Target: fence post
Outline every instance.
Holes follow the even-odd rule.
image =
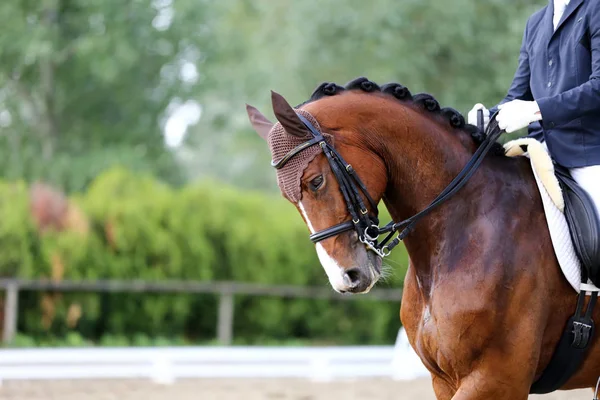
[[[228,285],[223,287],[220,293],[218,314],[217,337],[219,342],[223,345],[231,345],[233,338],[234,305],[234,298],[231,287]]]
[[[3,340],[4,345],[13,343],[13,341],[17,328],[18,304],[18,292],[19,290],[17,282],[9,282],[5,287],[4,311]]]

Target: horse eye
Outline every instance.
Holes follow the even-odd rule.
[[[323,176],[321,175],[311,180],[309,184],[310,188],[314,191],[318,190],[320,188],[323,183]]]

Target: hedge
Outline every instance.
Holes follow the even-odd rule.
[[[318,260],[304,223],[293,206],[279,196],[253,192],[243,192],[214,181],[204,181],[175,190],[149,177],[115,167],[96,178],[86,192],[69,198],[72,208],[81,210],[78,226],[40,233],[29,207],[29,188],[22,182],[0,182],[0,277],[69,279],[139,279],[151,281],[175,279],[200,281],[227,280],[273,284],[328,286],[327,278]],[[62,294],[25,292],[20,295],[18,334],[46,344],[52,338],[74,343],[79,336],[88,343],[109,343],[125,337],[129,342],[146,342],[159,338],[194,343],[210,341],[215,335],[217,299],[211,295],[111,294],[76,293]],[[245,297],[237,296],[234,335],[238,343],[301,340],[325,343],[391,343],[399,326],[399,304],[363,300],[351,302]],[[398,248],[391,260],[394,272],[391,278],[378,286],[401,288],[408,258],[402,248]]]

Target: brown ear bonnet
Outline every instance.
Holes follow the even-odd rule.
[[[282,168],[276,171],[278,185],[283,196],[295,204],[301,200],[301,178],[308,165],[322,150],[317,144],[302,151],[289,160],[289,162]],[[299,137],[287,133],[281,124],[277,122],[270,131],[267,140],[272,156],[273,161],[277,162],[282,159],[285,155],[296,147],[311,139],[313,137],[307,128],[305,137]],[[305,117],[320,132],[322,132],[320,126],[314,117],[306,111],[301,109],[294,109],[297,113]],[[328,143],[332,144],[333,137],[323,132],[323,135]]]

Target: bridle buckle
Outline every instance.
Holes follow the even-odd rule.
[[[364,233],[364,237],[368,240],[375,242],[379,236],[380,227],[377,225],[374,224],[369,227],[365,229]],[[370,230],[373,229],[375,230],[376,234],[374,237],[369,234],[369,230]]]
[[[383,258],[387,256],[383,250],[384,249],[380,249],[376,246],[375,242],[367,239],[363,236],[359,236],[359,241],[364,244],[365,244],[366,248],[373,251]],[[389,252],[386,254],[389,255]]]

